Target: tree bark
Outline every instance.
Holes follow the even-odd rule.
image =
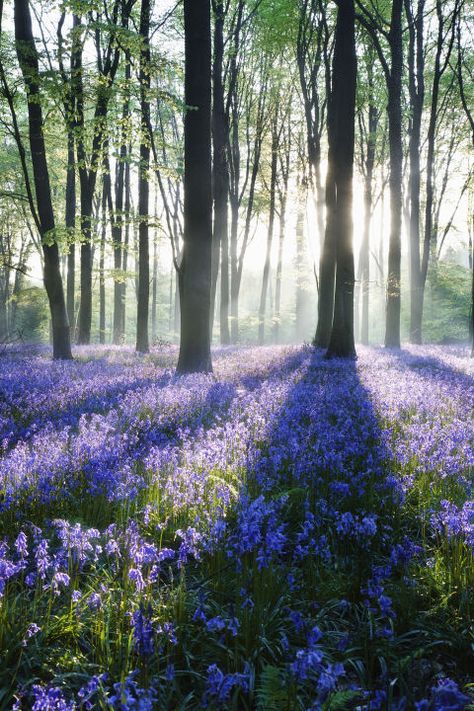
[[[128,84],[131,77],[131,64],[128,51],[126,55],[125,76],[127,94],[122,107],[122,130],[118,164],[116,168],[115,193],[115,208],[112,223],[112,237],[114,256],[114,304],[113,327],[113,343],[118,346],[124,341],[124,285],[125,281],[123,273],[123,247],[122,243],[124,218],[124,184],[127,156],[127,124],[130,113],[130,105]]]
[[[149,215],[149,179],[150,157],[150,142],[148,136],[148,128],[150,124],[150,105],[149,101],[150,81],[150,49],[149,45],[150,7],[150,0],[142,0],[140,20],[140,35],[142,43],[142,48],[140,54],[140,71],[139,75],[140,89],[141,123],[140,160],[138,182],[139,253],[139,267],[137,309],[137,328],[136,351],[142,353],[149,353],[148,323],[149,317],[149,231],[148,227]]]
[[[225,110],[223,74],[224,38],[224,23],[225,15],[224,4],[222,0],[213,0],[214,20],[213,88],[212,126],[213,130],[213,169],[214,215],[213,254],[211,320],[211,334],[214,310],[214,305],[219,263],[219,251],[221,266],[220,297],[220,338],[222,345],[230,344],[229,315],[229,256],[228,233],[228,212],[229,178],[228,166],[226,153],[228,140],[228,123]]]
[[[422,339],[422,291],[420,264],[420,195],[421,177],[420,162],[421,140],[421,128],[424,98],[424,12],[425,0],[418,0],[416,16],[413,12],[411,0],[405,0],[405,10],[408,22],[409,35],[408,56],[410,108],[409,145],[410,169],[409,189],[410,203],[410,223],[409,227],[410,247],[410,342],[420,344]]]
[[[15,9],[14,16],[18,58],[28,96],[28,109],[29,137],[38,215],[39,219],[44,260],[44,282],[48,297],[51,314],[53,345],[53,357],[60,359],[72,359],[70,343],[70,330],[60,270],[59,250],[55,238],[55,224],[49,175],[43,132],[43,118],[40,97],[38,56],[33,35],[28,0],[15,0]]]
[[[355,357],[353,309],[354,305],[354,262],[352,240],[353,227],[352,222],[352,192],[354,149],[354,132],[357,65],[355,43],[355,17],[354,0],[337,0],[338,9],[333,67],[333,81],[331,102],[334,113],[334,124],[330,139],[334,144],[330,146],[334,172],[335,206],[334,236],[336,256],[336,283],[333,321],[327,357]]]
[[[183,253],[179,271],[179,284],[181,311],[181,333],[180,350],[177,370],[178,374],[193,372],[212,372],[210,345],[211,256],[212,244],[211,133],[211,55],[210,0],[184,0],[185,42],[185,102],[187,109],[185,115],[184,231]]]
[[[105,257],[106,235],[107,224],[106,220],[107,216],[107,198],[110,191],[110,172],[104,172],[103,181],[103,186],[101,210],[101,235],[100,244],[99,267],[99,340],[100,344],[105,344],[106,326],[106,307],[105,284]]]

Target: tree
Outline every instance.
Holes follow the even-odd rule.
[[[352,194],[356,84],[357,65],[355,41],[355,15],[354,0],[336,0],[338,7],[332,81],[329,110],[332,114],[331,122],[332,129],[329,135],[329,161],[331,165],[330,171],[334,178],[334,234],[336,265],[335,299],[332,329],[327,353],[328,357],[355,357],[353,312],[354,302],[354,262],[352,242]]]
[[[32,29],[28,0],[15,0],[14,14],[16,47],[18,60],[27,94],[28,102],[29,139],[36,200],[29,189],[30,205],[41,239],[44,262],[44,282],[48,297],[52,323],[53,357],[59,359],[71,359],[70,330],[60,269],[59,251],[56,239],[55,226],[50,179],[43,132],[43,117],[39,79],[39,70],[38,55]],[[29,186],[29,181],[24,150],[17,126],[15,130],[25,172],[25,179]],[[2,76],[3,84],[6,89],[6,79]],[[17,119],[12,115],[15,125]]]
[[[462,18],[460,13],[456,19],[456,28],[455,32],[457,43],[457,60],[456,64],[457,72],[457,76],[461,102],[469,126],[471,137],[471,145],[474,150],[474,112],[472,108],[471,96],[468,92],[470,87],[472,89],[474,73],[471,66],[466,60],[466,55],[462,45],[461,36]],[[471,273],[471,325],[470,323],[472,343],[471,357],[474,357],[474,250],[473,245],[474,243],[471,237],[470,251]],[[473,223],[474,225],[474,218],[471,217]]]
[[[146,354],[149,350],[148,328],[149,306],[149,237],[148,233],[149,207],[149,190],[150,142],[147,134],[150,123],[150,105],[149,101],[150,81],[150,54],[149,39],[150,17],[150,0],[141,0],[140,33],[141,42],[139,79],[140,85],[141,130],[140,135],[140,158],[138,182],[139,262],[137,312],[137,330],[136,351]]]
[[[92,310],[92,218],[93,204],[101,155],[107,126],[107,117],[112,88],[119,64],[121,49],[119,39],[120,31],[127,27],[131,11],[135,0],[114,0],[110,15],[109,34],[105,49],[102,45],[103,24],[98,16],[95,23],[95,37],[98,78],[99,78],[93,120],[93,133],[89,152],[87,151],[85,121],[86,108],[82,59],[82,50],[77,50],[76,61],[77,80],[76,84],[77,136],[77,153],[81,193],[81,229],[82,233],[81,256],[81,294],[78,329],[78,343],[85,344],[90,343]]]
[[[402,109],[401,105],[402,93],[403,58],[403,31],[402,20],[403,0],[392,0],[389,28],[376,6],[372,5],[374,12],[370,11],[362,0],[356,0],[360,12],[356,15],[359,21],[369,33],[384,73],[388,95],[387,111],[389,128],[390,192],[391,214],[386,298],[385,347],[400,348],[401,283],[401,236],[402,202],[403,148],[402,139]],[[384,40],[388,45],[390,58],[388,62],[383,45]]]
[[[359,287],[357,291],[356,306],[356,316],[359,317],[359,303],[361,299],[360,340],[366,346],[369,342],[369,296],[370,274],[370,237],[373,206],[373,190],[377,137],[377,132],[380,116],[380,110],[377,105],[375,90],[374,61],[375,59],[373,47],[369,44],[364,53],[366,81],[365,93],[362,98],[362,104],[359,108],[358,115],[360,146],[360,167],[364,182],[364,217],[363,234],[359,257],[358,276]]]
[[[213,266],[213,293],[215,293],[220,251],[221,275],[220,302],[220,335],[221,343],[225,345],[230,343],[229,315],[229,265],[228,220],[229,173],[227,157],[227,149],[229,128],[228,117],[225,107],[225,96],[223,76],[224,48],[224,26],[226,11],[223,0],[213,0],[214,26],[213,81],[212,130],[213,142],[213,184],[214,218],[213,243],[214,247]],[[215,309],[212,304],[212,314]]]
[[[182,257],[178,273],[181,311],[181,339],[177,370],[179,374],[194,372],[211,372],[210,330],[211,264],[212,236],[211,144],[211,53],[210,0],[184,0],[185,46],[185,163],[184,186],[184,240]]]

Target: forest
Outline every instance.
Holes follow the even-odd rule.
[[[0,484],[0,711],[172,710],[299,711],[458,711],[474,708],[474,5],[470,0],[0,0]]]

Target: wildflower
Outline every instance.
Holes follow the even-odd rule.
[[[135,651],[143,657],[147,657],[152,655],[154,651],[154,647],[153,640],[154,632],[150,616],[151,609],[148,610],[148,617],[145,613],[142,607],[132,614],[132,621],[133,635],[135,646]]]

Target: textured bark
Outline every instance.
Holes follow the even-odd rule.
[[[148,322],[149,318],[149,231],[148,227],[149,213],[149,180],[150,158],[150,144],[148,134],[148,128],[150,124],[150,105],[149,101],[150,81],[150,49],[149,45],[150,7],[150,0],[141,0],[140,33],[142,44],[140,55],[140,70],[139,74],[140,90],[141,124],[140,153],[140,160],[138,182],[139,253],[137,313],[137,327],[136,350],[141,353],[149,352]]]
[[[393,0],[390,30],[390,49],[391,65],[388,86],[389,151],[390,155],[390,176],[389,180],[391,208],[391,218],[388,263],[386,312],[385,347],[400,348],[401,339],[400,330],[401,297],[400,292],[401,264],[401,232],[402,210],[402,165],[403,161],[401,97],[402,91],[403,53],[402,30],[402,14],[403,0]]]
[[[119,64],[121,45],[116,40],[115,31],[110,38],[107,48],[103,50],[100,46],[100,30],[96,37],[97,64],[100,80],[94,114],[94,132],[89,157],[87,154],[85,142],[85,129],[83,75],[81,52],[78,52],[76,89],[77,109],[77,153],[81,193],[81,229],[82,233],[81,256],[81,297],[78,322],[78,342],[82,344],[90,343],[92,312],[92,268],[93,260],[92,237],[92,212],[97,180],[97,173],[104,140],[111,90]],[[127,27],[134,0],[115,0],[111,12],[112,26]]]
[[[113,344],[120,345],[124,339],[124,317],[123,312],[125,305],[123,267],[123,252],[124,196],[124,185],[127,156],[127,125],[130,113],[130,104],[128,92],[128,85],[131,75],[131,65],[130,58],[127,52],[125,70],[125,79],[127,83],[127,92],[122,109],[122,130],[118,164],[116,169],[115,190],[115,207],[112,222],[112,236],[114,259],[114,269],[115,273],[114,284],[113,340]]]
[[[210,345],[211,252],[212,246],[211,135],[211,55],[210,0],[184,0],[185,38],[185,105],[193,108],[185,113],[184,234],[183,252],[179,272],[179,284],[181,311],[181,331],[180,350],[177,370],[179,374],[191,372],[212,372]]]
[[[409,187],[409,201],[410,271],[410,342],[420,344],[422,339],[422,290],[420,265],[420,197],[421,175],[420,165],[421,139],[421,127],[424,99],[424,40],[423,36],[425,0],[418,0],[416,14],[414,13],[411,0],[405,0],[405,12],[407,17],[409,34],[408,53],[409,85],[410,104],[409,145],[410,170]]]
[[[70,241],[67,259],[67,308],[68,318],[71,329],[71,334],[73,337],[75,312],[75,244],[74,240],[76,201],[75,166],[75,156],[74,135],[72,131],[68,131],[68,154],[66,186],[66,198],[65,221]]]
[[[213,132],[213,180],[214,216],[211,305],[211,334],[214,309],[214,305],[220,253],[220,337],[221,343],[225,345],[230,343],[229,317],[229,262],[228,217],[229,173],[226,153],[228,140],[228,121],[226,116],[224,98],[223,69],[224,43],[224,23],[225,15],[223,0],[213,1],[214,18],[213,90],[212,126]]]
[[[103,178],[103,187],[101,209],[101,232],[100,245],[99,268],[99,342],[104,345],[106,341],[106,307],[105,284],[105,255],[107,219],[107,198],[110,191],[110,172],[105,172]]]
[[[320,257],[319,272],[318,318],[316,332],[313,342],[316,347],[326,348],[329,343],[334,311],[335,270],[336,254],[335,242],[336,204],[334,161],[334,111],[333,100],[331,95],[328,99],[328,133],[329,143],[328,164],[326,178],[325,197],[326,205],[326,223],[324,240]]]
[[[126,336],[126,304],[127,282],[126,275],[128,267],[130,232],[131,202],[131,176],[130,163],[127,161],[125,168],[124,185],[125,194],[124,203],[125,229],[123,248],[123,265],[124,277],[122,285],[122,305],[121,314],[122,320],[121,327],[121,331],[124,335],[124,340]],[[128,154],[131,155],[131,145],[128,146]]]
[[[37,207],[44,260],[44,282],[48,297],[51,314],[53,349],[53,358],[68,359],[72,357],[70,343],[70,331],[62,280],[60,272],[60,265],[58,245],[55,241],[55,224],[47,160],[43,132],[43,118],[40,97],[38,56],[33,36],[30,12],[27,0],[15,0],[15,37],[17,44],[17,54],[28,96],[28,116],[29,138]]]
[[[339,0],[338,5],[335,46],[333,64],[333,81],[331,102],[334,113],[334,123],[330,138],[334,143],[332,149],[334,180],[336,194],[335,205],[334,238],[336,250],[336,279],[334,313],[330,340],[327,352],[328,357],[355,357],[353,310],[354,306],[354,262],[352,240],[353,227],[352,222],[352,192],[354,149],[354,132],[357,65],[355,43],[355,19],[354,0]]]
[[[328,50],[329,34],[326,19],[326,5],[320,0],[302,0],[299,4],[299,15],[296,48],[296,55],[299,79],[302,94],[306,128],[306,138],[309,168],[309,179],[315,195],[317,227],[321,249],[324,242],[324,203],[325,199],[321,176],[321,141],[324,125],[324,102],[320,99],[319,76],[324,57]]]

